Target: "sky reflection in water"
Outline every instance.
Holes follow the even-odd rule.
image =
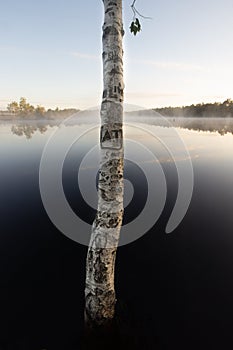
[[[191,155],[194,171],[194,191],[190,207],[183,221],[171,235],[165,235],[164,230],[175,201],[177,192],[177,176],[175,167],[169,154],[158,139],[148,136],[144,142],[160,161],[166,176],[168,187],[168,196],[164,212],[155,226],[142,238],[130,245],[119,248],[117,267],[117,289],[120,298],[125,301],[135,310],[139,320],[151,319],[150,324],[146,324],[147,332],[156,333],[165,348],[195,349],[200,348],[226,348],[229,344],[233,345],[232,330],[233,304],[232,300],[233,286],[232,278],[233,272],[232,206],[233,198],[233,136],[230,132],[222,135],[217,131],[206,131],[206,122],[204,132],[181,128],[177,129]],[[3,332],[0,338],[0,347],[5,344],[7,349],[27,349],[58,348],[60,344],[65,344],[63,348],[69,348],[77,335],[82,316],[82,309],[86,248],[71,241],[59,233],[49,220],[41,202],[38,177],[41,154],[48,139],[56,129],[56,125],[34,124],[26,126],[4,122],[0,126],[0,179],[1,240],[0,249],[1,263],[0,267],[1,281],[1,312],[0,325]],[[82,158],[92,146],[98,144],[98,129],[82,138],[81,143],[72,147],[64,163],[64,189],[68,200],[73,210],[89,224],[93,222],[95,211],[86,204],[78,191],[77,170]],[[146,200],[146,181],[138,169],[126,161],[125,168],[125,175],[136,187],[132,201],[125,210],[125,224],[140,213]],[[169,140],[171,144],[174,135],[170,129],[160,126],[150,125],[151,132],[165,142]],[[140,128],[125,128],[125,136],[140,142],[141,134]],[[70,130],[87,129],[84,125],[60,126],[66,128],[68,139]],[[176,162],[185,162],[181,150],[176,148]],[[157,287],[147,289],[148,281]]]

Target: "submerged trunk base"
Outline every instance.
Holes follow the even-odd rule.
[[[112,325],[114,319],[116,299],[114,289],[107,292],[104,292],[100,289],[97,288],[92,291],[86,291],[86,297],[85,318],[85,322],[88,328],[93,328],[104,327],[104,328]]]
[[[151,323],[151,318],[143,314],[132,305],[118,300],[114,308],[116,309],[114,318],[105,324],[101,325],[97,325],[92,323],[92,327],[88,327],[88,323],[85,323],[85,328],[82,335],[80,347],[77,349],[84,350],[142,350],[146,349],[151,350],[161,349],[161,345],[159,342],[159,338],[156,332],[156,326]]]

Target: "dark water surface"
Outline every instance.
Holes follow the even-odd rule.
[[[146,235],[131,244],[119,248],[116,269],[116,288],[118,299],[118,307],[125,316],[122,328],[132,343],[125,346],[126,349],[141,340],[141,349],[233,349],[233,215],[232,211],[233,193],[233,135],[229,133],[221,135],[217,132],[187,130],[182,128],[178,130],[191,156],[194,172],[194,188],[193,197],[187,214],[176,230],[169,235],[165,234],[165,227],[176,199],[178,179],[175,167],[168,154],[153,138],[146,140],[152,151],[156,152],[166,176],[168,192],[165,208],[159,220]],[[42,152],[47,140],[57,127],[41,125],[39,129],[33,125],[0,124],[0,220],[1,224],[0,247],[0,350],[80,349],[79,337],[83,326],[85,263],[87,248],[68,239],[52,224],[43,206],[39,189],[39,168]],[[82,198],[77,185],[77,171],[82,159],[93,144],[98,141],[98,134],[93,134],[71,149],[64,162],[63,177],[64,190],[71,207],[82,219],[91,224],[96,212]],[[124,223],[130,222],[139,214],[145,204],[147,196],[147,185],[145,177],[138,166],[126,160],[124,176],[134,184],[134,197],[125,210]],[[166,143],[167,138],[172,137],[168,128],[152,125],[150,129]],[[140,130],[126,131],[126,135],[140,142]],[[70,131],[85,126],[66,126],[66,137],[69,138]],[[177,162],[186,162],[177,150]]]

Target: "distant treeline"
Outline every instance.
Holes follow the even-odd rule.
[[[155,111],[159,113],[164,116],[171,117],[220,117],[224,118],[229,117],[233,117],[233,100],[229,99],[228,99],[222,103],[217,103],[219,102],[214,103],[198,104],[195,105],[193,104],[189,106],[177,107],[172,107],[158,108],[152,109]]]
[[[57,108],[53,110],[51,109],[46,110],[44,106],[38,105],[36,107],[27,102],[26,98],[22,97],[21,97],[19,101],[19,102],[14,101],[8,104],[7,109],[7,111],[1,111],[0,114],[0,118],[2,114],[2,116],[6,116],[14,118],[37,119],[44,119],[65,118],[79,111],[80,110],[72,108],[66,109],[61,109]]]

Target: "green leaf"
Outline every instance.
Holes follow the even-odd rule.
[[[141,31],[141,25],[138,18],[136,18],[135,21],[132,22],[130,28],[131,33],[133,33],[135,35],[139,32]]]

